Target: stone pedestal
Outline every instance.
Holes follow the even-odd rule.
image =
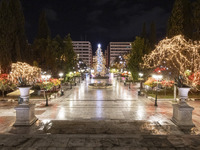
[[[194,127],[194,125],[192,121],[192,112],[194,109],[194,108],[186,104],[188,103],[185,102],[181,102],[177,104],[173,104],[173,114],[172,121],[177,125],[181,127]]]
[[[14,125],[15,126],[29,126],[36,122],[37,120],[37,119],[35,115],[35,104],[20,104],[22,105],[17,105],[19,106],[15,107],[16,113],[16,121]]]

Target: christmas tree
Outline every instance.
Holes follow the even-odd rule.
[[[99,45],[98,43],[98,48],[96,52],[96,56],[94,57],[94,61],[93,65],[94,71],[95,76],[100,76],[98,75],[103,76],[105,75],[105,61],[101,47],[100,43]]]

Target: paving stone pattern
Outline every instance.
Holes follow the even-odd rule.
[[[84,149],[85,150],[104,150],[108,149],[127,150],[166,150],[196,150],[200,149],[200,136],[163,136],[156,135],[158,136],[138,135],[82,135],[71,135],[61,134],[63,135],[57,134],[49,135],[0,135],[0,149],[4,150],[13,150],[17,149],[24,150],[48,150],[55,149],[55,150],[59,149],[80,150]]]

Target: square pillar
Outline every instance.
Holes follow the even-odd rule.
[[[173,115],[172,120],[177,126],[184,127],[194,127],[195,125],[193,124],[192,117],[192,112],[194,109],[194,108],[188,105],[187,104],[185,101],[184,103],[174,104],[173,105]]]
[[[35,115],[35,104],[20,104],[22,105],[17,105],[19,106],[15,107],[16,113],[16,123],[15,121],[14,126],[29,126],[36,122],[38,120]]]

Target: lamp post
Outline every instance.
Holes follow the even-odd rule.
[[[143,73],[140,73],[138,74],[140,78],[139,77],[140,83],[140,90],[138,94],[139,95],[141,95],[142,86],[142,82],[143,78],[141,77],[143,77]]]
[[[63,90],[62,89],[62,84],[60,84],[61,96],[65,95],[64,94]],[[60,81],[62,82],[63,73],[61,73],[63,72],[59,73]]]
[[[85,69],[81,69],[81,79],[84,80],[84,73]],[[79,81],[79,83],[80,83],[80,82]]]
[[[46,74],[46,71],[45,74],[41,75],[41,78],[47,82],[51,77],[51,75],[50,74]],[[46,99],[46,106],[48,106],[48,98],[47,94],[48,90],[44,90],[44,96]]]
[[[128,73],[129,86],[129,89],[131,89],[131,83],[132,83],[130,78],[129,78],[131,74],[130,70]]]
[[[79,78],[79,83],[81,83],[82,72],[81,74],[80,71],[81,70],[78,71],[80,75]]]
[[[157,80],[156,94],[155,101],[155,105],[153,106],[158,106],[157,103],[157,93],[158,85],[158,81],[162,79],[163,76],[161,75],[152,75],[153,78]]]

